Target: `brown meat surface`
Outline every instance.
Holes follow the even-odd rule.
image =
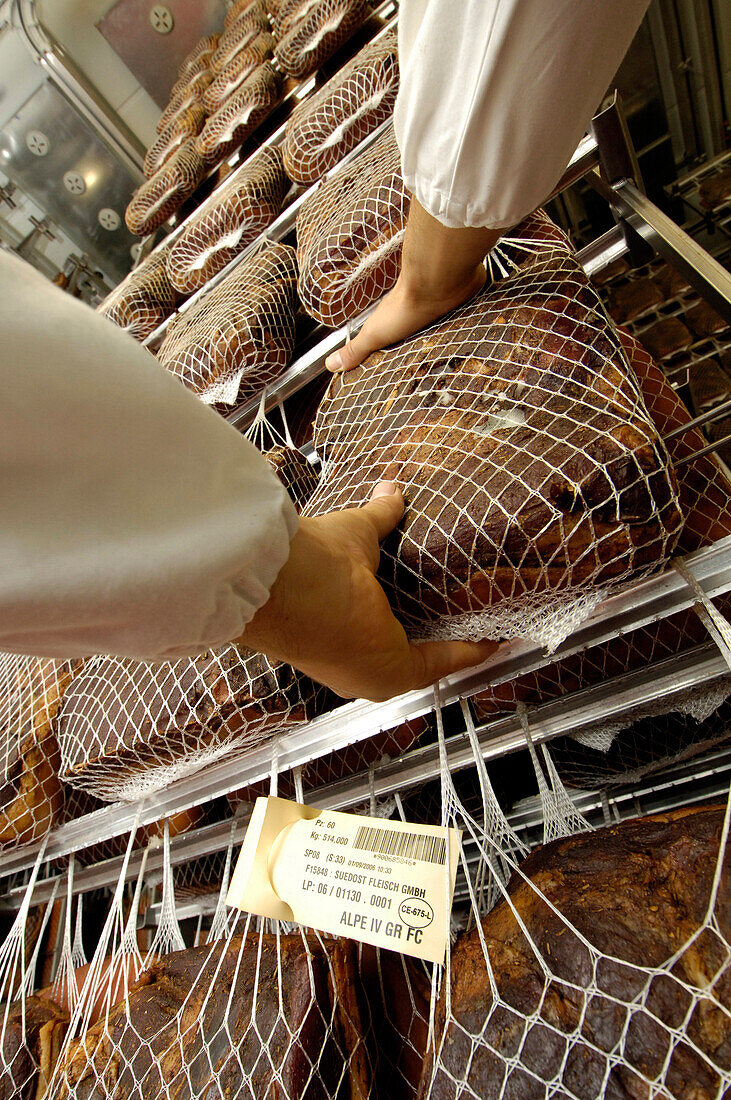
[[[23,1024],[23,1007],[19,1000],[8,1006],[0,1005],[0,1100],[42,1100],[46,1092],[49,1080],[59,1056],[60,1050],[69,1022],[68,1013],[53,1002],[34,996],[25,998],[25,1028]]]
[[[128,1005],[122,1002],[69,1049],[52,1094],[53,1099],[99,1100],[110,1095],[152,1100],[172,1097],[181,1100],[217,1095],[242,1100],[368,1100],[368,1075],[358,1010],[352,992],[355,974],[352,947],[347,941],[305,942],[299,935],[276,937],[265,935],[239,938],[168,955],[144,973],[130,991]]]
[[[653,307],[663,303],[663,294],[659,286],[650,278],[632,280],[621,286],[611,289],[609,311],[616,322],[621,323],[632,321],[643,314]]]
[[[505,899],[483,919],[481,928],[499,998],[494,998],[477,927],[461,937],[451,955],[451,1017],[446,1021],[444,994],[437,1010],[437,1065],[426,1063],[419,1100],[452,1100],[468,1094],[486,1100],[543,1100],[547,1081],[560,1086],[554,1095],[582,1100],[649,1100],[651,1094],[674,1100],[715,1100],[720,1094],[720,1070],[731,1071],[731,1029],[720,1005],[731,1008],[731,978],[727,959],[731,914],[724,876],[714,910],[722,938],[707,929],[692,939],[705,924],[722,832],[724,809],[699,807],[658,815],[554,842],[534,852],[520,867],[528,882],[515,873],[508,887],[512,907]],[[646,1080],[661,1076],[664,1091],[652,1094]],[[514,910],[519,914],[532,943],[518,925]],[[681,1028],[683,1034],[675,1040],[668,1028]],[[644,968],[664,968],[653,976]],[[697,991],[695,1004],[687,987]]]
[[[369,1021],[369,1032],[374,1054],[374,1100],[416,1100],[428,1043],[429,1010],[431,989],[429,976],[423,963],[407,956],[366,945],[358,945],[358,975]]]
[[[666,453],[650,420],[620,342],[566,242],[552,244],[558,231],[539,214],[532,220],[544,229],[549,243],[512,274],[430,328],[394,348],[373,354],[360,368],[334,378],[317,414],[314,443],[327,457],[326,471],[305,512],[311,516],[364,501],[371,485],[394,463],[408,503],[404,520],[383,545],[380,573],[395,609],[412,622],[455,615],[554,590],[606,582],[659,563],[672,551],[682,523]]]
[[[143,784],[151,768],[168,766],[189,758],[194,761],[201,749],[259,735],[261,730],[313,718],[322,704],[323,690],[287,665],[269,662],[265,657],[233,645],[196,657],[162,665],[108,657],[91,660],[67,694],[58,719],[58,736],[62,757],[61,777],[79,787],[112,799],[123,781],[139,778]]]
[[[701,301],[687,311],[686,316],[687,323],[698,338],[706,338],[722,332],[728,328],[728,324],[722,316],[705,301]]]
[[[718,173],[703,180],[699,186],[699,192],[701,205],[709,209],[714,209],[725,204],[731,200],[731,166],[728,166]]]
[[[650,354],[657,359],[663,359],[689,347],[694,341],[692,334],[688,329],[678,318],[673,317],[661,320],[642,332],[640,338],[642,343]]]

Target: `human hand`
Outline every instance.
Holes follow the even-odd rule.
[[[325,366],[333,372],[352,370],[373,352],[408,338],[462,304],[483,288],[487,277],[483,259],[505,231],[498,229],[445,227],[413,199],[403,244],[401,272],[394,288],[383,299],[355,337],[326,359]]]
[[[469,299],[484,286],[486,279],[485,265],[479,264],[468,275],[464,284],[448,293],[443,292],[434,297],[422,297],[411,288],[402,273],[394,287],[381,301],[355,337],[325,359],[325,366],[332,372],[342,372],[351,370],[362,363],[372,352],[403,341],[434,322]]]
[[[313,518],[303,517],[290,549],[290,555],[272,588],[269,599],[248,624],[240,642],[274,659],[285,661],[346,698],[354,697],[382,701],[410,690],[428,686],[447,675],[486,660],[497,648],[496,642],[428,642],[418,645],[409,643],[404,630],[391,611],[386,595],[375,576],[380,558],[379,542],[392,531],[404,513],[402,493],[393,482],[380,482],[366,505]]]

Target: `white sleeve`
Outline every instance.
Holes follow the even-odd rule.
[[[399,22],[400,89],[395,108],[395,128],[407,187],[429,213],[447,226],[510,227],[540,205],[555,187],[607,89],[641,21],[650,0],[401,0]]]
[[[56,288],[24,262],[0,252],[0,516],[0,650],[65,658],[102,652],[155,660],[193,654],[236,637],[263,603],[287,556],[298,518],[284,488],[253,446],[156,363],[153,356],[110,322]]]

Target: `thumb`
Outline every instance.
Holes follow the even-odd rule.
[[[412,685],[414,689],[430,686],[449,674],[480,664],[488,660],[499,649],[499,642],[485,640],[480,642],[454,641],[436,641],[410,645],[414,681]]]
[[[405,508],[402,492],[394,481],[382,481],[374,487],[369,501],[358,510],[374,524],[379,542],[383,540],[395,527],[403,515]]]
[[[338,373],[350,371],[360,364],[370,353],[374,349],[361,339],[362,331],[352,340],[347,342],[325,359],[325,367],[333,373]]]

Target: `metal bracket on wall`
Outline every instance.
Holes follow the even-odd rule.
[[[640,189],[644,190],[640,168],[619,97],[615,90],[612,102],[591,120],[590,130],[597,143],[601,177],[611,185],[620,180],[631,179]],[[624,238],[634,267],[642,266],[652,260],[654,253],[651,248],[613,206],[612,211]]]

